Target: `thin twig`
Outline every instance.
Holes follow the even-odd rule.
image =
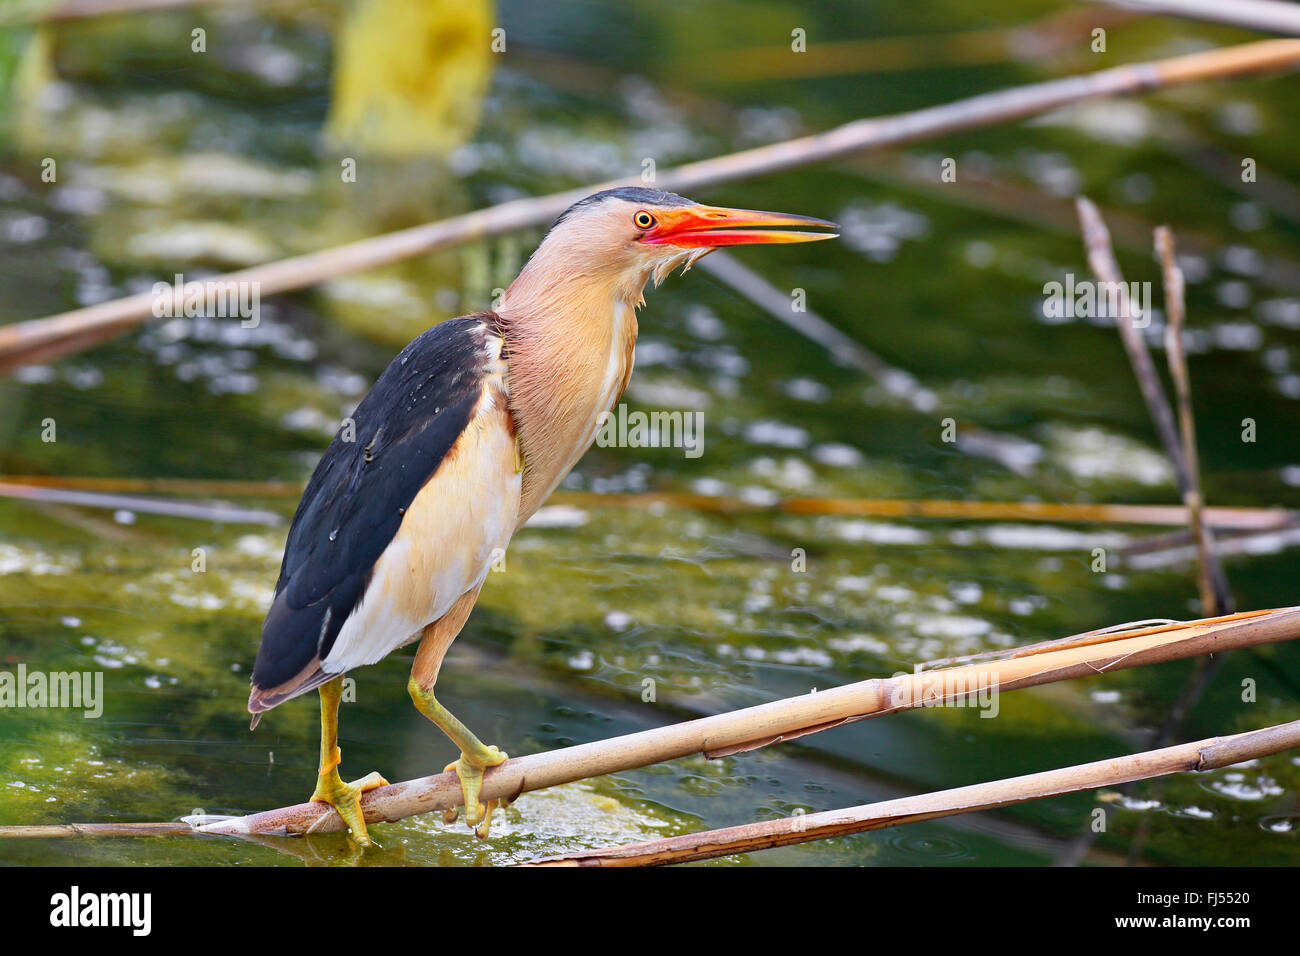
[[[1131,304],[1103,221],[1094,204],[1081,196],[1076,203],[1091,267],[1100,280],[1118,292],[1119,308],[1116,322],[1151,415],[1176,472],[1180,494],[1186,504],[1193,531],[1201,545],[1198,551],[1198,565],[1203,575],[1201,590],[1204,613],[1219,613],[1208,608],[1230,610],[1233,604],[1227,578],[1210,530],[1204,526],[1190,400],[1190,388],[1181,346],[1181,327],[1184,313],[1182,277],[1173,258],[1172,239],[1161,249],[1167,302],[1177,315],[1170,320],[1177,325],[1177,359],[1170,348],[1170,367],[1181,365],[1174,373],[1180,399],[1180,430],[1173,425],[1173,415],[1148,350],[1145,337],[1135,329]],[[1160,747],[1176,736],[1183,721],[1223,665],[1223,654],[1215,659],[1200,659],[1181,689],[1163,724],[1151,734],[1151,744]],[[1132,850],[1138,854],[1146,833],[1140,830]],[[1090,831],[1080,841],[1093,842],[1097,835]]]
[[[187,822],[171,822],[123,823],[84,823],[11,826],[0,828],[0,836],[11,838],[52,838],[102,836],[120,837],[125,836],[171,836],[193,834],[193,829]]]
[[[721,514],[777,514],[991,521],[1021,521],[1186,527],[1190,518],[1184,505],[974,501],[960,500],[791,497],[768,503],[738,497],[662,491],[633,493],[558,490],[548,499],[548,503],[595,508],[674,508]],[[187,479],[110,478],[58,476],[0,475],[0,497],[6,496],[8,488],[59,488],[108,492],[241,496],[260,498],[300,497],[303,485],[294,482]],[[1300,512],[1282,508],[1206,507],[1202,518],[1209,527],[1264,533],[1286,531],[1300,523]]]
[[[1137,540],[1121,550],[1120,559],[1123,566],[1137,570],[1148,570],[1169,567],[1196,561],[1199,555],[1197,544],[1189,531],[1155,535]],[[1282,527],[1260,530],[1226,532],[1222,527],[1215,536],[1216,552],[1222,557],[1277,552],[1300,544],[1300,523]]]
[[[277,513],[242,507],[224,502],[193,502],[90,491],[82,491],[32,485],[0,482],[0,498],[13,498],[37,502],[61,504],[187,518],[206,521],[244,524],[277,525],[284,523],[283,517]]]
[[[1182,335],[1185,319],[1184,279],[1175,257],[1173,233],[1167,226],[1160,226],[1155,232],[1155,245],[1162,264],[1167,318],[1166,337],[1166,355],[1175,390],[1184,459],[1188,470],[1188,487],[1183,497],[1198,550],[1198,578],[1203,614],[1207,616],[1231,612],[1231,596],[1215,587],[1212,555],[1213,543],[1203,520],[1203,496],[1200,483],[1198,454],[1188,368]]]
[[[1089,265],[1102,284],[1114,290],[1113,300],[1118,303],[1119,313],[1113,317],[1149,413],[1167,455],[1173,464],[1180,494],[1185,495],[1190,483],[1187,466],[1172,410],[1165,395],[1144,337],[1135,326],[1133,307],[1124,278],[1115,259],[1108,229],[1097,208],[1088,198],[1076,197],[1076,205]],[[1098,301],[1113,298],[1098,291]],[[1148,324],[1152,318],[1148,315],[1143,317]]]
[[[861,119],[824,132],[685,165],[662,173],[655,185],[671,190],[685,192],[841,157],[860,151],[908,143],[941,134],[1020,119],[1084,100],[1137,93],[1206,79],[1294,69],[1300,65],[1300,41],[1270,40],[1136,64],[997,91],[890,117]],[[262,298],[309,286],[345,274],[381,266],[460,243],[547,224],[575,201],[602,187],[642,183],[636,176],[535,198],[521,199],[455,217],[207,279],[208,284],[255,283]],[[49,317],[0,326],[0,372],[28,362],[35,353],[44,361],[67,353],[66,342],[97,333],[118,334],[151,317],[157,307],[170,314],[171,304],[149,291]]]
[[[1108,230],[1095,205],[1085,197],[1077,197],[1076,204],[1089,263],[1096,277],[1114,292],[1119,314],[1115,316],[1116,325],[1152,420],[1167,455],[1173,464],[1180,496],[1185,500],[1196,487],[1173,414],[1148,349],[1145,337],[1134,325],[1133,305],[1112,249]],[[1232,604],[1226,575],[1213,549],[1212,539],[1207,558],[1214,589],[1224,607]]]
[[[689,862],[830,838],[994,808],[1182,772],[1202,772],[1300,747],[1300,720],[1255,731],[1204,740],[1076,766],[850,808],[789,817],[622,846],[592,849],[530,861],[525,866],[648,866]]]

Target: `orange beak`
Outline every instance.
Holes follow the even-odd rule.
[[[771,227],[792,226],[808,226],[838,229],[836,224],[822,219],[788,214],[699,205],[690,207],[661,209],[658,223],[643,235],[641,241],[652,244],[669,244],[685,248],[716,247],[744,244],[805,242],[836,238],[838,233],[779,230]]]

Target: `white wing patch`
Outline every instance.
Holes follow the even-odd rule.
[[[338,673],[377,662],[394,650],[418,638],[425,627],[442,617],[457,599],[483,582],[499,549],[504,549],[512,536],[518,515],[522,476],[516,469],[515,433],[506,398],[503,363],[499,362],[500,340],[493,338],[495,348],[477,408],[454,445],[409,506],[396,535],[378,560],[366,591],[344,624],[322,666],[327,673]]]

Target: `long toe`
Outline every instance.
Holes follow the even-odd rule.
[[[388,786],[389,782],[378,771],[372,771],[364,777],[351,782],[349,786],[357,788],[361,794],[384,786]]]
[[[385,778],[377,772],[373,772],[351,783],[343,783],[335,768],[329,774],[319,777],[316,789],[310,799],[314,802],[323,802],[333,807],[348,828],[352,838],[359,846],[365,848],[373,846],[361,807],[361,797],[365,792],[387,784]]]

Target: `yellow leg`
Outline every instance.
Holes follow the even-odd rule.
[[[353,837],[361,847],[372,845],[360,806],[361,794],[389,783],[376,771],[350,783],[343,783],[338,770],[341,759],[341,751],[337,744],[338,711],[342,694],[343,677],[340,675],[319,688],[321,707],[321,745],[320,766],[316,788],[310,799],[332,805],[347,825]]]
[[[464,801],[466,822],[480,839],[487,838],[493,809],[499,804],[503,805],[509,801],[492,800],[483,805],[479,799],[485,769],[503,764],[509,756],[495,746],[485,745],[454,716],[436,700],[432,691],[425,690],[413,676],[408,684],[408,690],[417,709],[438,726],[461,751],[460,759],[445,767],[445,771],[455,770],[460,780]],[[455,822],[455,809],[445,815],[446,822]]]

